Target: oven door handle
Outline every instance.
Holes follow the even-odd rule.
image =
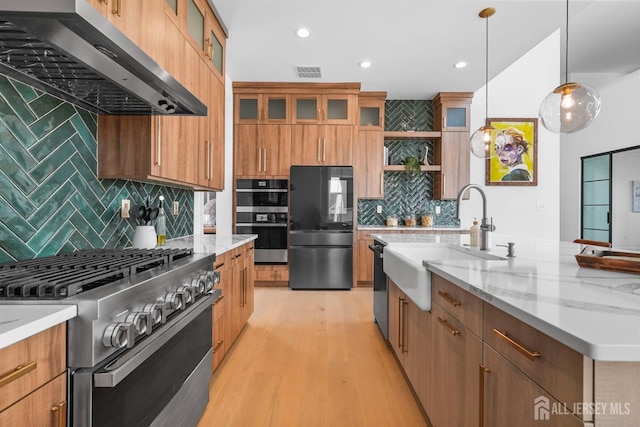
[[[249,227],[255,228],[262,227],[266,227],[264,228],[271,227],[284,227],[286,228],[288,224],[286,223],[236,223],[236,226]]]
[[[164,325],[160,331],[154,333],[144,341],[128,351],[122,356],[107,365],[99,371],[93,374],[94,384],[95,387],[115,387],[132,372],[160,349],[166,343],[183,329],[209,306],[212,304],[213,297],[210,293],[205,298],[201,298],[197,301],[187,310],[180,314],[169,323]]]

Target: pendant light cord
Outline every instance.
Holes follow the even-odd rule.
[[[568,54],[569,48],[569,0],[567,0],[566,3],[566,13],[565,36],[565,83],[569,83],[568,76],[568,70],[569,52]]]
[[[488,85],[489,63],[489,15],[485,18],[486,20],[486,31],[485,48],[486,46],[485,53],[486,51],[485,58],[485,116],[486,120],[485,125],[488,120]]]

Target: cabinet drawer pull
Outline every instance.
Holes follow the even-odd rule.
[[[232,259],[236,259],[241,256],[243,255],[241,254],[237,254],[235,255],[234,255]]]
[[[11,372],[1,377],[0,378],[0,388],[14,381],[32,371],[36,369],[37,365],[37,361],[33,361],[25,365],[19,365]]]
[[[509,337],[506,331],[500,331],[494,328],[493,330],[494,334],[505,341],[519,352],[533,361],[542,355],[536,351],[531,351],[526,348],[522,345]]]
[[[408,348],[408,342],[409,344],[408,335],[408,330],[407,326],[408,322],[408,302],[403,299],[402,303],[403,307],[402,309],[403,321],[403,326],[402,353],[407,353],[409,349]]]
[[[450,325],[448,323],[445,318],[439,317],[438,318],[439,322],[453,335],[455,336],[460,334],[460,331],[459,331],[455,329]]]
[[[222,263],[215,265],[214,266],[214,270],[220,269],[220,268],[224,266],[225,263],[223,261]]]
[[[224,342],[224,340],[219,340],[221,341],[218,341],[213,349],[212,353],[216,353],[216,352],[219,348]]]
[[[224,295],[222,295],[216,299],[212,304],[214,306],[216,305],[224,299]]]
[[[440,296],[452,305],[456,307],[461,305],[462,303],[459,301],[454,299],[446,292],[440,291],[439,289],[438,293]]]
[[[66,411],[67,401],[63,401],[58,404],[59,405],[54,405],[51,409],[52,414],[53,413],[57,413],[57,426],[60,427],[66,427],[67,423],[66,422],[66,417],[67,409]]]
[[[112,13],[118,15],[120,18],[121,14],[121,0],[116,0],[114,3],[114,8],[112,9]]]
[[[402,349],[403,345],[403,321],[403,317],[402,313],[403,309],[403,298],[399,298],[398,301],[398,348]]]

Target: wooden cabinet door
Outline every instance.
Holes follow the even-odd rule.
[[[352,156],[354,127],[347,125],[293,125],[292,135],[291,161],[293,165],[325,165],[348,166],[353,164]]]
[[[222,290],[223,299],[218,305],[222,306],[224,311],[223,339],[224,343],[223,348],[224,353],[226,353],[233,343],[235,337],[233,334],[232,304],[234,300],[233,291],[233,270],[231,264],[231,258],[230,253],[225,253],[216,257],[216,260],[214,264],[214,269],[220,272],[220,282],[215,285],[215,287]],[[216,338],[216,342],[220,339]]]
[[[141,45],[143,28],[148,25],[153,25],[153,21],[150,20],[154,15],[148,16],[149,11],[156,8],[155,2],[144,0],[128,0],[124,1],[120,0],[110,0],[107,5],[107,11],[106,16],[108,20],[137,45],[144,49]]]
[[[262,158],[263,154],[263,148],[258,134],[260,127],[259,125],[236,125],[234,139],[234,175],[237,177],[249,177],[262,175],[263,162]]]
[[[53,427],[66,427],[67,398],[66,393],[66,373],[62,373],[57,377],[47,383],[35,391],[0,413],[0,425],[5,426]]]
[[[561,427],[583,427],[584,423],[573,414],[561,413],[549,413],[552,405],[556,405],[557,408],[563,408],[562,404],[557,401],[489,346],[484,344],[484,361],[483,365],[486,370],[483,374],[483,387],[481,395],[484,411],[484,426],[541,426],[546,424]],[[549,410],[549,412],[544,411],[540,405]],[[550,418],[543,418],[546,414]],[[568,403],[570,408],[572,403]]]
[[[432,374],[429,370],[429,361],[432,342],[432,331],[431,324],[432,316],[430,312],[421,310],[417,305],[409,300],[407,321],[406,366],[405,371],[423,407],[426,407],[426,403],[429,397],[437,387],[432,380]]]
[[[232,279],[232,298],[231,307],[232,329],[232,343],[236,339],[245,323],[244,304],[245,293],[244,292],[244,281],[245,279],[244,264],[240,258],[244,255],[236,249],[231,257]]]
[[[382,169],[384,160],[384,135],[382,131],[364,130],[358,130],[353,150],[354,178],[356,189],[356,195],[358,198],[379,199],[384,198],[384,174]]]
[[[211,84],[210,87],[209,110],[207,119],[209,131],[209,139],[211,146],[211,160],[210,158],[211,172],[209,173],[210,181],[207,187],[221,191],[224,189],[225,161],[225,117],[224,113],[225,99],[225,89],[224,82],[210,72],[209,76]]]
[[[288,176],[291,164],[291,125],[259,125],[258,130],[259,136],[263,152],[262,156],[263,166],[263,174],[269,176]]]
[[[363,237],[359,237],[357,244],[356,271],[356,279],[358,286],[367,285],[372,285],[373,281],[373,257],[374,255],[368,247],[373,244],[373,238],[369,237],[367,238]]]
[[[468,132],[443,132],[442,135],[438,154],[441,164],[441,172],[435,176],[434,195],[434,199],[456,199],[459,189],[470,182],[470,161],[469,138]]]
[[[388,340],[398,359],[404,368],[404,354],[403,349],[404,327],[403,304],[406,298],[395,283],[391,280],[389,280],[388,287],[389,290],[388,295]]]
[[[438,390],[428,398],[428,414],[434,426],[479,426],[479,388],[480,380],[479,367],[482,362],[482,344],[480,340],[458,321],[441,308],[438,304],[434,303],[432,307],[432,342],[430,348],[429,367],[432,384],[431,390]],[[494,424],[490,423],[486,426],[511,425],[521,424]]]
[[[291,124],[291,96],[287,94],[255,94],[239,93],[234,96],[235,109],[234,110],[234,124]]]
[[[254,311],[254,293],[255,287],[254,283],[255,279],[254,266],[255,251],[254,250],[254,242],[250,242],[245,245],[244,265],[245,271],[245,305],[244,307],[246,320],[248,320]]]
[[[353,165],[353,159],[352,155],[353,149],[354,127],[350,125],[328,125],[322,126],[322,130],[321,163],[323,165],[330,165],[349,166]]]
[[[298,124],[355,124],[357,96],[349,94],[301,94],[293,96],[293,104],[294,114],[293,123]]]
[[[321,129],[319,125],[292,125],[291,152],[291,165],[317,165],[321,164]]]

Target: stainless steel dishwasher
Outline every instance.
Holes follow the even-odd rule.
[[[383,269],[384,244],[375,239],[373,244],[368,246],[373,253],[373,302],[373,308],[374,320],[385,339],[388,339],[388,288],[387,277]]]
[[[290,235],[290,289],[330,289],[335,290],[342,289],[346,290],[352,288],[353,278],[353,233],[340,231],[293,231]]]

